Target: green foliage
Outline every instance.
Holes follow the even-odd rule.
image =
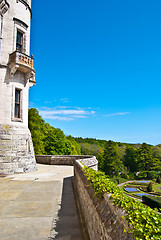
[[[72,152],[72,145],[70,141],[66,139],[66,138],[64,134],[60,129],[56,128],[50,126],[49,131],[45,137],[45,150],[48,155],[70,155]]]
[[[72,145],[72,155],[81,155],[81,149],[80,144],[77,143],[74,138],[70,135],[66,137],[71,143]]]
[[[148,185],[147,190],[148,192],[152,192],[153,190],[152,182],[151,181]]]
[[[161,176],[159,174],[156,180],[157,183],[161,183]]]
[[[137,176],[138,179],[146,179],[147,175],[147,172],[145,171],[140,171]]]
[[[159,173],[155,171],[148,171],[148,178],[152,180],[152,179],[156,179],[158,177]]]
[[[105,140],[101,140],[93,138],[87,138],[77,137],[76,136],[75,141],[80,144],[81,143],[87,143],[91,145],[92,144],[94,144],[103,149],[104,149],[105,146],[107,141]]]
[[[108,141],[106,144],[104,152],[102,156],[101,162],[100,165],[100,169],[102,170],[108,175],[112,177],[113,176],[117,176],[122,169],[123,169],[123,165],[118,152],[118,147],[117,143],[116,143],[112,141]]]
[[[84,170],[88,180],[94,189],[97,197],[103,197],[104,192],[111,193],[111,196],[112,202],[120,207],[124,208],[127,214],[125,214],[125,218],[128,222],[128,223],[132,225],[132,229],[129,229],[129,232],[131,232],[137,240],[143,240],[150,239],[157,240],[161,239],[161,216],[156,213],[155,211],[148,207],[145,207],[142,203],[135,200],[123,194],[123,191],[107,178],[105,174],[100,171],[97,171],[97,172],[92,169],[85,167]]]
[[[66,138],[62,130],[58,128],[55,128],[46,123],[45,122],[39,114],[37,110],[33,108],[31,108],[28,115],[29,117],[29,128],[31,132],[34,148],[35,154],[43,155],[41,154],[50,155],[70,155],[74,153],[74,154],[79,155],[80,153],[80,149],[74,139]]]
[[[161,197],[151,196],[144,195],[142,198],[144,203],[149,206],[153,208],[161,209]]]
[[[124,161],[124,165],[129,168],[130,171],[132,172],[136,172],[138,171],[138,167],[137,156],[138,150],[135,148],[131,146],[127,146],[125,152]]]
[[[84,143],[80,143],[81,150],[81,154],[84,155],[94,155],[96,156],[101,153],[102,149],[101,147],[100,147],[96,144]]]
[[[45,123],[43,119],[42,119],[38,112],[35,108],[31,108],[30,110],[29,108],[28,116],[29,128],[32,136],[33,146],[34,144],[34,149],[35,153],[41,155],[41,154],[45,154],[44,134],[44,131]]]
[[[119,184],[126,182],[127,182],[127,179],[119,177],[115,177],[117,178],[110,178],[110,182],[111,181],[118,185]]]
[[[151,170],[154,165],[155,161],[154,157],[153,159],[153,155],[152,151],[151,146],[147,145],[149,144],[143,143],[141,147],[138,151],[138,155],[137,157],[140,170],[141,169],[147,171],[147,179],[148,177],[148,171]]]

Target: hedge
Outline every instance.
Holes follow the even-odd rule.
[[[153,208],[155,208],[160,209],[161,207],[161,197],[149,196],[145,195],[144,194],[142,198],[144,203],[149,206]]]

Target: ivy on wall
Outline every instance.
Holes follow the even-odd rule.
[[[157,212],[153,210],[149,207],[144,206],[141,202],[136,201],[136,200],[126,196],[120,188],[116,186],[116,184],[110,181],[104,173],[100,171],[96,171],[90,168],[86,167],[84,167],[84,171],[90,184],[91,184],[95,191],[95,195],[98,197],[103,197],[103,194],[107,192],[111,194],[111,199],[114,204],[124,209],[126,213],[125,218],[129,224],[133,227],[128,230],[137,240],[145,240],[149,239],[154,240],[160,240],[161,238],[161,215],[157,214]]]

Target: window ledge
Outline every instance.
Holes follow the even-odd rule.
[[[12,121],[15,122],[22,122],[24,121],[20,118],[12,118]]]

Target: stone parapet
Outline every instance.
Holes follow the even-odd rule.
[[[80,161],[85,165],[91,167],[96,170],[97,170],[97,168],[98,162],[95,156],[87,155],[36,155],[36,162],[41,164],[58,165],[68,165],[73,166],[76,160]]]
[[[83,225],[83,227],[86,231],[86,239],[95,240],[131,240],[135,239],[126,231],[123,231],[128,229],[128,225],[126,221],[122,219],[123,213],[122,209],[116,207],[112,205],[111,201],[109,199],[107,194],[105,194],[103,199],[100,199],[94,196],[94,190],[90,185],[83,171],[81,163],[77,160],[74,165],[74,187],[79,208],[79,211]]]

